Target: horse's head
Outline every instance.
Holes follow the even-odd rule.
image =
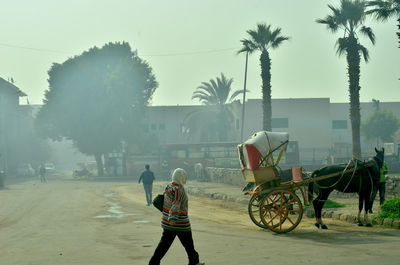
[[[377,161],[379,168],[382,168],[384,160],[384,148],[381,149],[383,150],[378,150],[375,148],[376,155],[375,155],[374,159]]]

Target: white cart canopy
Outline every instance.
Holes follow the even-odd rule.
[[[239,155],[243,167],[253,170],[257,169],[264,160],[268,165],[275,165],[279,163],[279,160],[282,154],[286,149],[289,139],[289,134],[285,132],[277,132],[261,131],[256,133],[250,138],[242,144],[238,146]],[[279,150],[280,151],[279,158],[275,161],[274,161],[272,153]]]

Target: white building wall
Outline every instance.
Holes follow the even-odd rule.
[[[272,128],[273,131],[282,131],[289,132],[290,140],[298,141],[301,147],[306,148],[329,148],[331,145],[330,132],[330,117],[329,98],[320,98],[316,99],[272,99],[272,118],[288,118],[288,128]],[[253,100],[255,99],[246,101],[244,138],[246,139],[255,132],[262,130],[262,113],[261,100]]]
[[[287,99],[272,99],[272,118],[288,118],[288,128],[273,128],[273,131],[282,131],[289,132],[290,140],[298,141],[300,150],[300,159],[306,163],[311,162],[316,163],[325,161],[336,144],[347,148],[347,153],[343,156],[351,156],[351,145],[352,141],[351,130],[351,123],[349,117],[349,103],[331,103],[329,98],[291,98]],[[181,131],[181,126],[185,118],[189,113],[210,107],[208,106],[152,106],[148,108],[147,118],[149,125],[149,131],[158,135],[161,143],[196,143],[200,140],[192,139],[190,140],[184,137]],[[245,105],[245,120],[244,125],[243,140],[247,139],[256,132],[262,130],[262,110],[261,99],[249,99]],[[400,121],[400,102],[380,102],[381,109],[391,110]],[[240,135],[242,105],[236,101],[234,109],[235,123],[239,121],[239,127],[237,139],[233,139],[233,141],[241,142]],[[361,117],[363,121],[374,109],[372,102],[361,103]],[[362,140],[362,149],[366,157],[373,152],[373,144],[367,142]],[[345,120],[347,124],[347,129],[334,129],[331,123],[335,120]],[[165,124],[165,129],[160,129],[159,124]],[[156,129],[151,129],[151,124],[155,125]],[[236,129],[237,125],[232,127]]]

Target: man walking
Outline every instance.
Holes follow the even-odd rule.
[[[146,195],[147,206],[150,206],[152,202],[152,186],[154,179],[155,179],[154,174],[150,169],[150,167],[149,165],[145,165],[145,169],[141,174],[138,182],[140,185],[140,183],[143,179],[143,184]]]

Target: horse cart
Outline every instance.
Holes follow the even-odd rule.
[[[248,184],[242,191],[251,196],[248,206],[248,212],[251,219],[257,226],[279,233],[284,233],[289,232],[296,228],[302,219],[304,210],[303,205],[310,205],[311,200],[308,192],[309,184],[329,180],[333,180],[335,185],[345,177],[350,176],[348,183],[352,183],[356,167],[348,165],[336,172],[316,176],[310,172],[302,172],[302,168],[293,168],[286,170],[281,170],[278,165],[286,149],[289,139],[288,133],[262,131],[255,134],[243,144],[238,145],[238,153],[242,172],[244,179]],[[339,177],[339,181],[335,180]]]

